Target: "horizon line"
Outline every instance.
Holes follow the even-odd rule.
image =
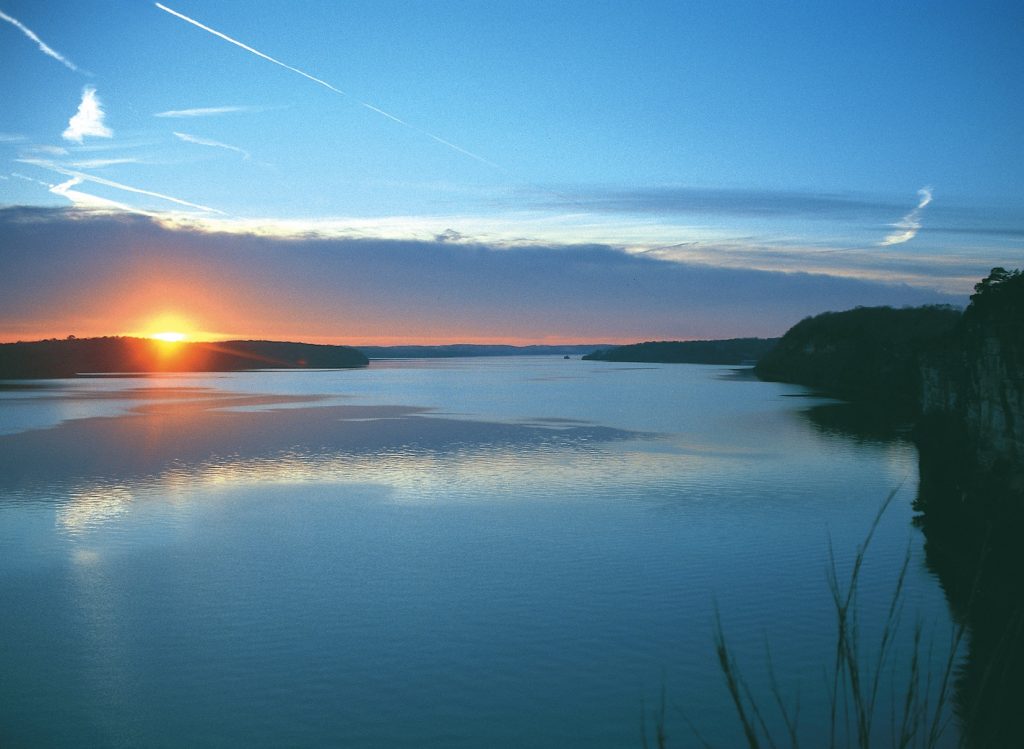
[[[256,337],[233,334],[201,334],[197,338],[186,334],[186,338],[177,342],[183,344],[220,343],[235,341],[255,341],[336,346],[378,348],[446,348],[462,346],[505,346],[515,348],[544,347],[623,346],[647,343],[672,342],[689,342],[776,338],[782,336],[750,336],[667,338],[618,338],[575,340],[550,340],[529,338],[455,339],[402,339],[396,344],[395,338],[373,339],[358,339],[317,336],[303,337]],[[5,338],[0,345],[36,343],[76,340],[81,341],[114,338],[156,339],[153,334],[133,333],[117,333],[102,335],[80,335],[72,334],[41,336],[34,334],[28,337]]]

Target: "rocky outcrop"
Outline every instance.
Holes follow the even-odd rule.
[[[1024,472],[1024,274],[996,268],[988,278],[976,286],[977,291],[955,332],[923,358],[920,369],[919,411],[925,422],[943,420],[952,428],[961,428],[982,468],[1004,467]]]
[[[977,450],[979,460],[988,466],[1000,461],[1016,464],[1024,463],[1024,341],[1010,341],[991,335],[974,342],[969,352],[955,360],[949,355],[933,357],[923,364],[921,372],[921,410],[923,416],[940,416],[960,422]]]
[[[981,469],[1021,474],[1024,485],[1024,273],[997,268],[977,286],[969,307],[963,312],[948,307],[894,308],[859,308],[843,312],[830,312],[803,320],[788,331],[773,349],[758,362],[755,371],[763,379],[801,384],[844,399],[894,409],[915,420],[923,442],[952,440],[966,450]]]

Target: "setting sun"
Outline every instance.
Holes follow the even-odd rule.
[[[164,332],[152,333],[147,337],[169,343],[175,343],[184,341],[188,337],[185,333],[179,332],[168,331]]]

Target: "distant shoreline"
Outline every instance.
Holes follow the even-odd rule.
[[[0,343],[0,381],[98,376],[132,376],[178,372],[222,372],[270,369],[330,369],[366,367],[374,360],[468,358],[510,356],[555,356],[614,362],[693,363],[728,365],[752,364],[776,343],[777,339],[742,338],[738,339],[657,342],[617,345],[604,343],[582,344],[473,344],[354,346],[256,340],[166,342],[158,339],[123,336],[68,338]]]
[[[753,364],[774,348],[779,338],[737,338],[735,339],[678,341],[655,341],[619,346],[594,352],[583,356],[585,360],[615,362],[658,363],[688,363],[722,365],[732,365]]]
[[[365,367],[370,362],[363,353],[351,347],[272,341],[170,342],[153,339],[129,337],[70,338],[0,344],[0,379],[9,380],[66,378],[90,375],[138,374],[182,372],[225,372],[258,369],[331,369]]]

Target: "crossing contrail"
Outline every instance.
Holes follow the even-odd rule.
[[[48,160],[21,158],[18,162],[40,167],[79,181],[89,182],[136,194],[145,195],[203,211],[223,215],[227,215],[222,211],[157,192],[134,187],[82,172],[65,168]],[[61,185],[66,188],[72,186],[69,181]]]
[[[369,103],[365,102],[322,79],[264,53],[198,21],[157,2],[155,6],[159,9],[172,15],[265,60],[301,76],[337,94],[350,99],[361,106],[439,143],[457,152],[507,174],[504,168],[485,158],[402,119]]]

